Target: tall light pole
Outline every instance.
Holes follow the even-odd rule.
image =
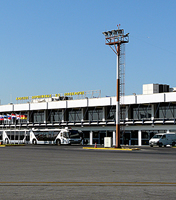
[[[105,37],[105,44],[110,46],[110,48],[114,51],[117,56],[117,61],[116,78],[116,87],[117,89],[116,96],[117,94],[116,99],[116,148],[119,148],[120,146],[120,86],[121,82],[120,77],[120,63],[121,49],[121,45],[129,42],[129,33],[125,34],[124,35],[124,30],[118,27],[118,29],[105,32],[103,32],[103,33]]]

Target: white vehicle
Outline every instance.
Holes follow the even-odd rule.
[[[70,141],[71,144],[83,144],[83,135],[82,131],[78,130],[74,130],[70,129],[69,131]]]
[[[12,130],[8,129],[10,130],[4,130],[0,131],[1,132],[2,142],[5,144],[24,144],[26,141],[27,132],[30,132],[27,130]]]
[[[3,133],[4,132],[0,131],[0,144],[3,144]]]
[[[149,144],[152,148],[155,144],[156,145],[160,147],[170,145],[175,146],[176,142],[176,133],[160,133],[155,135],[149,140]]]
[[[29,138],[29,143],[32,144],[54,144],[58,145],[63,144],[70,144],[70,140],[69,133],[68,129],[34,129],[30,131]]]

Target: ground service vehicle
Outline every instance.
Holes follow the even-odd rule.
[[[83,135],[82,131],[76,130],[74,130],[70,129],[69,131],[70,141],[71,144],[83,144]]]
[[[68,129],[32,129],[30,132],[29,137],[28,139],[30,144],[54,144],[58,145],[63,144],[70,144],[70,140],[69,133]]]
[[[23,143],[32,144],[54,144],[58,145],[63,144],[81,144],[82,142],[82,132],[77,130],[69,130],[68,128],[62,129],[34,129],[34,128],[31,130],[27,130],[29,129],[24,130],[12,129],[7,130],[9,129],[1,130],[0,133],[0,142],[6,144],[25,144]]]
[[[175,146],[176,142],[176,133],[158,133],[160,134],[156,134],[149,140],[149,144],[152,148],[155,144],[156,145],[160,147],[164,146],[169,145]]]
[[[26,130],[10,130],[7,129],[5,130],[0,131],[0,137],[2,141],[2,143],[7,144],[23,144],[27,141],[26,140],[27,133],[30,131]]]

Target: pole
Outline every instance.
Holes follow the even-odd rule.
[[[116,89],[117,87],[116,97],[117,95],[116,104],[116,148],[120,148],[120,83],[119,70],[120,72],[119,67],[120,63],[119,65],[120,58],[119,60],[120,54],[120,43],[118,43],[117,48],[117,67],[116,71],[117,75],[116,73],[117,84]]]
[[[103,33],[105,37],[105,44],[110,46],[111,49],[116,53],[117,57],[117,70],[116,81],[117,87],[116,85],[117,90],[116,95],[117,98],[116,103],[116,144],[116,148],[120,148],[120,77],[121,79],[120,75],[121,71],[120,73],[120,45],[123,43],[128,43],[129,41],[129,34],[128,32],[125,36],[124,33],[124,31],[125,30],[117,28],[119,29],[115,30],[104,32]]]

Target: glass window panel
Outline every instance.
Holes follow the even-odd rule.
[[[93,121],[101,121],[103,116],[103,110],[101,109],[96,109],[94,110],[89,110],[88,113],[88,120]]]
[[[146,119],[150,119],[151,117],[151,107],[149,106],[141,106],[143,107],[139,107],[135,108],[134,106],[133,111],[133,119],[139,120]]]
[[[74,111],[69,111],[68,116],[69,119],[67,120],[72,121],[81,121],[81,110],[72,110]]]

